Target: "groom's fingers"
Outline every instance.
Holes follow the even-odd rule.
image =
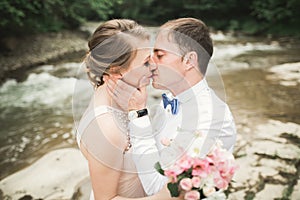
[[[107,91],[111,97],[116,103],[118,98],[117,95],[114,91],[112,87],[107,84]]]
[[[109,92],[110,96],[114,97],[115,95],[115,93],[113,81],[109,80],[107,82],[107,91]]]
[[[149,83],[149,79],[145,76],[144,76],[140,79],[139,84],[139,86],[142,87],[144,87],[148,85]]]
[[[110,89],[112,88],[107,87],[107,91],[111,97],[113,101],[114,102],[122,109],[125,111],[129,110],[128,109],[128,98],[123,95],[120,95],[116,92],[112,90]],[[114,106],[113,104],[112,106]]]
[[[107,86],[109,93],[110,94],[115,97],[121,96],[122,95],[118,95],[120,94],[124,95],[126,93],[122,92],[122,91],[114,81],[110,80],[107,81]]]
[[[112,80],[108,80],[107,83],[107,90],[109,94],[112,98],[122,109],[127,110],[128,110],[128,105],[130,100],[138,90],[135,88],[129,85],[123,81],[121,80],[117,80],[117,82],[116,82]]]
[[[141,93],[141,94],[145,94],[146,90],[146,86],[148,85],[148,78],[145,76],[143,76],[139,82],[140,88],[139,89]]]
[[[119,90],[123,92],[128,92],[126,93],[130,94],[130,97],[135,91],[136,93],[136,88],[125,82],[125,81],[121,79],[116,82],[117,90]]]
[[[107,83],[107,85],[111,92],[112,90],[113,92],[115,85],[115,84],[112,80],[108,80]]]
[[[144,77],[139,81],[139,85],[141,85],[142,86],[138,89],[132,86],[120,79],[116,81],[108,80],[107,88],[110,95],[117,104],[125,110],[129,110],[129,109],[133,110],[137,110],[145,107],[145,103],[147,98],[146,85],[146,81],[147,81],[145,77]]]
[[[114,81],[110,80],[108,80],[107,85],[107,90],[109,94],[113,99],[114,100],[117,102],[119,102],[116,100],[118,100],[125,95],[122,93],[120,93],[120,92],[117,87],[117,86]]]

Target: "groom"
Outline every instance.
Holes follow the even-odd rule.
[[[132,146],[133,156],[140,179],[147,195],[152,195],[161,190],[168,180],[153,169],[154,164],[158,161],[164,164],[169,164],[178,158],[178,152],[176,152],[176,148],[171,150],[165,147],[174,144],[179,148],[186,150],[195,143],[195,135],[200,134],[205,137],[204,143],[199,146],[200,150],[199,155],[204,157],[217,139],[222,141],[226,149],[232,151],[236,140],[236,130],[233,118],[227,104],[217,97],[213,90],[208,86],[205,77],[207,69],[208,63],[213,53],[213,45],[210,37],[208,28],[202,21],[192,18],[182,18],[170,21],[161,26],[156,39],[152,61],[149,66],[152,73],[153,87],[157,89],[168,90],[170,94],[163,94],[163,98],[162,105],[154,108],[150,110],[150,118],[147,114],[147,109],[143,107],[146,102],[138,102],[137,98],[130,99],[129,124]],[[119,80],[116,87],[122,86],[123,91],[132,91],[132,87]],[[145,95],[143,90],[138,90],[135,95]]]

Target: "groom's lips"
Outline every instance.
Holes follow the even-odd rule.
[[[151,77],[152,78],[156,76],[158,76],[158,74],[152,74]]]
[[[154,76],[153,75],[153,74],[150,75],[146,77],[149,79],[150,79]]]

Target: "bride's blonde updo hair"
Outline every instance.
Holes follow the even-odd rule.
[[[136,48],[135,44],[137,44],[139,40],[145,40],[149,39],[149,35],[144,28],[136,23],[135,21],[126,19],[113,19],[115,20],[110,20],[102,24],[96,29],[88,43],[89,51],[85,59],[85,62],[87,70],[87,74],[90,80],[96,88],[104,83],[103,79],[103,75],[107,75],[110,73],[120,73],[121,68],[126,69],[134,58],[136,54]]]

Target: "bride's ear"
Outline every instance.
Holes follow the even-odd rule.
[[[102,78],[104,82],[107,82],[110,78],[108,74],[103,74],[103,78]]]
[[[110,68],[109,73],[104,80],[112,79],[114,81],[118,81],[116,80],[122,79],[123,76],[122,75],[120,72],[120,67],[118,66],[114,66]]]

